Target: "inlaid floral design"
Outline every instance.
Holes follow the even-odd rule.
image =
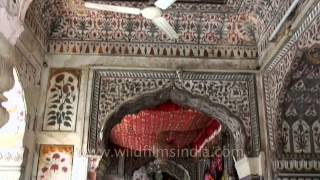
[[[73,157],[73,147],[71,146],[63,146],[45,145],[41,145],[40,148],[39,158],[38,165],[37,180],[70,180],[71,178],[72,161]]]
[[[310,153],[311,149],[310,140],[310,132],[308,124],[304,121],[302,120],[300,120],[293,124],[293,137],[294,149],[295,153]]]
[[[65,131],[74,130],[76,118],[78,100],[79,92],[79,80],[78,71],[72,72],[73,71],[67,72],[60,72],[51,77],[50,84],[48,91],[46,114],[45,122],[44,127],[45,130],[63,130]]]

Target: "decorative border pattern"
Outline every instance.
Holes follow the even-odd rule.
[[[277,178],[277,180],[320,180],[320,175],[317,173],[281,173]]]
[[[246,130],[245,134],[250,137],[249,148],[249,155],[253,156],[258,154],[260,150],[260,135],[258,122],[255,78],[254,74],[240,73],[202,73],[184,72],[181,76],[184,82],[181,84],[178,80],[177,74],[173,72],[157,71],[133,71],[99,70],[95,70],[94,74],[92,98],[90,125],[88,149],[89,153],[97,153],[99,150],[97,144],[99,144],[99,134],[102,127],[99,123],[99,118],[108,119],[109,116],[102,115],[104,116],[99,115],[99,108],[106,109],[108,113],[111,113],[117,105],[109,107],[104,105],[100,107],[100,103],[115,103],[114,101],[118,101],[117,98],[113,98],[112,102],[103,102],[100,100],[101,92],[101,82],[104,77],[111,81],[119,78],[118,87],[126,87],[126,85],[122,84],[127,78],[131,81],[145,82],[146,83],[154,81],[159,82],[160,80],[162,85],[154,90],[159,90],[164,88],[168,88],[176,86],[179,89],[183,89],[194,95],[208,99],[207,94],[202,94],[203,88],[209,84],[215,82],[217,83],[226,82],[226,87],[220,87],[223,88],[232,89],[232,83],[244,83],[241,90],[246,92],[243,94],[236,94],[233,98],[239,95],[241,96],[248,97],[246,102],[241,101],[236,104],[243,103],[248,105],[248,123],[245,123]],[[117,89],[117,87],[112,87],[121,93],[121,102],[117,102],[118,106],[124,101],[131,96],[127,97],[125,89]],[[228,107],[231,111],[233,115],[235,112],[237,117],[245,117],[241,113],[239,114],[234,108]],[[189,84],[193,84],[194,82],[202,87],[195,86],[193,90],[191,90]],[[223,95],[220,97],[215,97],[222,99],[227,98],[226,103],[231,100]],[[219,104],[222,106],[226,106],[228,104]],[[135,92],[136,96],[141,92]],[[214,99],[212,103],[217,103]],[[240,118],[244,122],[244,118]],[[106,88],[104,84],[103,88]]]
[[[209,45],[204,45],[176,44],[165,44],[143,43],[128,43],[112,42],[78,41],[50,40],[47,46],[47,52],[55,54],[83,54],[106,55],[111,55],[134,56],[149,56],[172,57],[192,57],[219,58],[242,59],[257,59],[258,53],[256,46],[241,46]]]
[[[307,173],[308,172],[310,173],[315,172],[319,172],[320,170],[320,160],[306,160],[302,159],[298,160],[293,160],[289,159],[291,160],[276,160],[273,164],[273,166],[277,169],[281,171],[288,172],[288,171],[300,173],[299,172]]]

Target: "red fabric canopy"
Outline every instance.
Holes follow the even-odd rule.
[[[121,123],[117,125],[112,129],[111,136],[111,141],[115,144],[128,149],[139,151],[147,151],[152,150],[152,147],[157,143],[164,143],[172,147],[177,148],[192,147],[196,149],[200,148],[207,138],[211,136],[220,128],[220,124],[216,120],[207,117],[203,114],[194,110],[176,105],[172,103],[165,103],[155,108],[143,110],[136,114],[131,114],[124,117]]]

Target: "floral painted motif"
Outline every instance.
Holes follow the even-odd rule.
[[[310,135],[310,130],[308,125],[305,121],[301,120],[300,120],[295,123],[294,123],[292,128],[293,130],[293,136],[294,152],[297,153],[309,153],[311,152]]]
[[[48,92],[47,98],[46,109],[46,115],[44,125],[44,130],[72,131],[75,127],[78,101],[79,92],[80,74],[80,70],[62,70],[64,71],[58,70],[52,70],[53,76],[51,76]]]
[[[73,150],[73,146],[65,146],[45,145],[41,145],[40,148],[39,158],[38,165],[37,180],[71,180],[72,170]]]

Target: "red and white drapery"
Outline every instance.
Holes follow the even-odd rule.
[[[165,144],[172,148],[190,148],[194,149],[196,153],[201,151],[205,144],[214,138],[221,130],[221,126],[218,121],[212,118],[208,117],[201,113],[188,108],[179,106],[169,102],[161,105],[155,108],[143,110],[136,114],[131,114],[124,117],[121,123],[117,125],[112,129],[111,136],[111,141],[115,144],[122,147],[137,151],[151,151],[155,144]]]

